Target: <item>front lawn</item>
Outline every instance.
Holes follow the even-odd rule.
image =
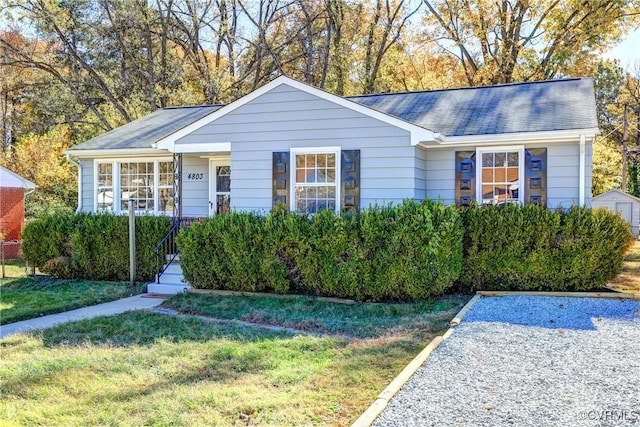
[[[350,425],[373,401],[377,395],[436,334],[442,331],[469,297],[447,297],[434,303],[398,305],[392,304],[348,305],[315,301],[304,298],[234,297],[214,297],[199,295],[182,295],[173,299],[167,304],[175,308],[191,305],[191,312],[197,299],[204,308],[198,312],[224,318],[236,318],[305,330],[312,334],[300,334],[232,323],[223,323],[201,316],[133,312],[67,324],[43,331],[9,337],[1,341],[0,388],[0,417],[6,424],[25,425],[294,425]],[[369,332],[362,326],[373,319],[375,313],[385,320],[373,322]]]
[[[214,317],[220,319],[237,320],[270,325],[278,325],[303,331],[360,338],[374,338],[408,330],[430,335],[445,328],[450,319],[448,311],[457,307],[470,297],[452,295],[425,302],[409,304],[393,304],[367,303],[345,304],[318,300],[302,296],[277,297],[261,296],[223,296],[194,293],[179,294],[164,302],[161,306],[185,313]],[[436,313],[444,313],[440,318]]]
[[[131,288],[128,283],[118,282],[97,282],[66,280],[59,280],[48,278],[28,278],[24,277],[16,279],[3,279],[0,283],[0,324],[6,324],[18,321],[61,312],[96,304],[111,301],[141,293],[145,289],[143,284]]]

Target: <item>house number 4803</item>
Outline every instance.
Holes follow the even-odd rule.
[[[187,177],[187,179],[192,180],[202,180],[204,177],[204,173],[189,173]]]

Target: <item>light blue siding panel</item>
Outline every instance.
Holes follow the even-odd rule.
[[[232,207],[237,210],[270,210],[272,201],[272,153],[278,151],[288,151],[292,148],[311,147],[336,147],[361,150],[361,206],[377,201],[382,202],[388,201],[397,202],[409,197],[416,197],[416,184],[423,187],[424,171],[416,167],[416,148],[410,145],[409,132],[331,102],[287,86],[281,86],[251,101],[193,133],[181,139],[178,143],[231,142],[232,192]]]
[[[188,217],[203,217],[208,216],[209,188],[209,160],[193,156],[183,156],[182,175],[182,215]],[[203,174],[203,179],[188,179],[189,174],[199,174]]]
[[[450,149],[440,150],[434,149],[426,151],[426,169],[425,173],[426,181],[426,197],[432,200],[441,200],[447,204],[451,204],[455,203],[455,149]]]
[[[81,180],[82,178],[81,210],[84,212],[91,212],[94,208],[94,199],[95,195],[94,182],[94,163],[93,159],[82,159],[78,161],[81,166],[82,170]]]

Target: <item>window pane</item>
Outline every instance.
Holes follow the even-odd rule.
[[[482,157],[483,165],[480,177],[481,181],[481,193],[482,203],[501,204],[518,200],[519,162],[519,152],[508,152],[487,153],[482,153]]]
[[[335,210],[336,202],[335,198],[336,190],[336,168],[335,164],[336,160],[336,155],[332,153],[328,154],[324,153],[312,154],[296,154],[295,189],[295,207],[297,212],[306,213],[314,213],[320,210],[329,208]]]
[[[230,192],[230,166],[216,166],[216,188],[217,192]]]

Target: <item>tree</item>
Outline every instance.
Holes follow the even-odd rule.
[[[68,127],[63,125],[55,128],[43,135],[39,135],[31,133],[20,138],[11,152],[5,152],[0,155],[0,165],[4,166],[35,183],[38,187],[33,194],[26,198],[26,206],[27,216],[38,216],[50,210],[73,210],[77,203],[77,172],[74,166],[66,161],[62,152],[71,146],[71,137]]]
[[[433,0],[423,0],[428,10],[425,31],[431,40],[435,41],[443,52],[456,58],[464,71],[468,85],[476,85],[550,79],[563,74],[570,65],[578,61],[590,61],[594,52],[601,50],[617,40],[636,21],[639,14],[638,1],[610,0],[543,0],[539,1],[519,0]]]

